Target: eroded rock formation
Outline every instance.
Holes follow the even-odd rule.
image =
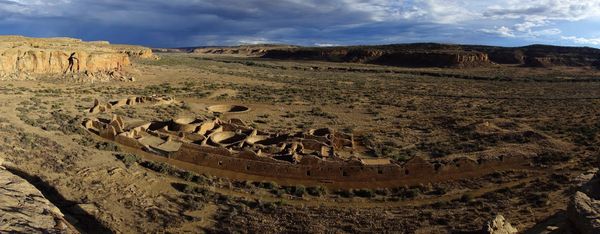
[[[518,230],[511,225],[505,218],[505,217],[501,215],[497,215],[494,219],[488,222],[487,223],[483,229],[483,233],[490,234],[513,234],[518,233]]]
[[[78,39],[66,38],[46,38],[42,39],[17,36],[0,36],[0,79],[33,79],[42,76],[53,76],[67,74],[83,74],[87,77],[123,78],[121,72],[125,72],[131,65],[129,55],[135,55],[142,57],[146,57],[151,56],[151,50],[146,50],[141,47],[113,46],[106,42],[84,42]]]
[[[596,171],[595,176],[588,182],[583,185],[580,190],[576,192],[571,201],[567,210],[570,221],[573,223],[579,232],[585,234],[600,233],[600,171]]]

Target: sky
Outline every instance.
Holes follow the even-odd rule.
[[[113,43],[142,45],[154,47],[175,47],[228,45],[270,43],[315,46],[387,44],[423,42],[517,46],[532,44],[547,44],[567,46],[587,46],[600,48],[600,0],[0,0],[0,34],[21,35],[36,37],[50,37],[63,36],[79,38],[86,40],[107,40]]]

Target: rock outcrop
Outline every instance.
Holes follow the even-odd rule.
[[[193,53],[206,54],[228,54],[232,55],[255,56],[262,56],[271,50],[278,49],[285,49],[296,48],[295,46],[281,45],[260,44],[256,45],[246,45],[227,47],[211,47],[189,48],[188,50]]]
[[[0,36],[0,79],[33,79],[43,76],[57,76],[67,74],[81,74],[90,77],[123,78],[124,74],[131,65],[130,56],[146,57],[151,55],[151,50],[140,47],[117,46],[113,46],[106,42],[83,42],[82,40],[69,38],[30,38],[18,36]]]
[[[600,171],[597,171],[594,177],[588,182],[583,185],[580,190],[576,192],[572,199],[567,210],[569,219],[575,226],[578,231],[583,234],[587,234],[600,233]]]
[[[153,54],[153,50],[149,48],[140,46],[124,45],[113,45],[112,47],[114,48],[121,53],[125,54],[132,58],[149,59],[157,59],[158,57]]]
[[[25,180],[0,167],[0,233],[78,233],[64,218],[60,210],[43,196],[41,192]]]
[[[487,222],[482,231],[487,234],[513,234],[518,233],[518,230],[515,228],[508,222],[506,220],[502,215],[497,215],[494,219],[488,222]]]
[[[384,65],[410,67],[470,67],[483,66],[491,64],[486,53],[475,51],[465,51],[455,46],[436,44],[409,44],[407,45],[370,46],[314,48],[305,48],[275,49],[267,51],[263,57],[279,59],[318,60],[322,60],[338,62],[345,62],[368,63]]]
[[[317,60],[337,62],[354,62],[409,67],[479,67],[494,64],[507,64],[520,65],[526,67],[552,67],[557,66],[590,67],[600,68],[600,49],[584,47],[564,47],[540,45],[534,45],[522,47],[500,47],[469,45],[452,45],[429,43],[418,43],[416,44],[405,44],[377,46],[324,47],[274,48],[265,52],[264,58],[303,60]]]

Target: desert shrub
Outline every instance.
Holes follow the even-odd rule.
[[[204,183],[209,179],[206,176],[202,175],[195,175],[192,179],[191,181],[197,183]]]
[[[326,118],[331,119],[335,119],[338,117],[335,115],[324,111],[319,107],[313,107],[308,113],[311,115]]]
[[[553,163],[561,162],[565,162],[571,159],[572,155],[569,154],[564,152],[550,151],[549,151],[541,153],[534,158],[534,162],[542,164]]]
[[[20,143],[25,146],[29,148],[33,148],[35,146],[38,139],[38,137],[32,134],[28,133],[23,133],[20,138]]]
[[[269,121],[265,119],[258,119],[253,121],[256,123],[265,124],[269,123]]]
[[[334,194],[338,195],[345,198],[350,198],[354,196],[354,195],[351,190],[343,189],[339,189],[335,191],[334,190]]]
[[[100,150],[107,151],[118,151],[119,149],[117,145],[115,143],[111,142],[99,142],[101,143],[97,143],[95,147]]]
[[[462,195],[460,199],[460,201],[466,203],[471,202],[474,198],[472,194],[466,193]]]
[[[358,196],[359,197],[367,198],[371,198],[375,196],[375,193],[370,189],[357,189],[353,190],[354,195]]]
[[[442,195],[446,194],[448,189],[444,187],[434,187],[432,191],[431,190],[429,194],[434,195]]]
[[[548,193],[531,193],[526,196],[526,200],[531,203],[536,207],[542,207],[548,205],[549,201],[549,197]]]
[[[307,187],[307,193],[312,196],[316,196],[319,197],[326,194],[327,192],[324,187],[319,186],[315,186],[317,187]]]
[[[275,188],[276,189],[272,189],[271,188],[270,193],[278,197],[282,196],[284,194],[285,190],[283,190]]]
[[[375,190],[375,194],[382,196],[388,196],[390,193],[389,189],[385,188],[380,188]]]
[[[172,185],[175,189],[179,191],[187,194],[200,195],[206,196],[207,195],[211,192],[205,188],[200,187],[191,185],[189,184],[177,183],[173,183]]]
[[[92,146],[96,144],[96,141],[92,138],[88,136],[83,136],[82,138],[75,140],[79,145],[87,147]]]
[[[184,171],[186,172],[181,173],[181,178],[187,181],[192,181],[198,176],[193,173],[188,171]]]
[[[301,185],[296,185],[298,186],[285,186],[284,188],[286,192],[286,193],[299,197],[303,197],[306,192],[306,188],[305,187]]]
[[[139,156],[132,154],[117,154],[116,157],[120,160],[128,167],[132,166],[134,164],[141,162],[141,158]]]
[[[398,195],[403,198],[410,199],[410,198],[414,198],[420,195],[423,192],[418,188],[412,188],[408,189],[402,189]]]
[[[276,183],[271,181],[266,181],[268,182],[263,182],[259,183],[259,187],[266,189],[274,189],[279,187]]]
[[[157,163],[149,161],[145,161],[140,164],[141,165],[147,168],[155,171],[160,173],[164,173],[167,174],[172,172],[173,170],[173,168],[169,165],[163,162]]]
[[[304,186],[300,185],[296,186],[295,185],[294,194],[295,196],[299,197],[303,197],[306,192],[306,190]]]

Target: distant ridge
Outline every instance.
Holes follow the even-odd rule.
[[[503,64],[520,65],[526,67],[543,67],[566,66],[600,68],[600,49],[589,47],[577,47],[536,44],[518,47],[508,47],[484,45],[472,45],[429,43],[410,43],[406,44],[370,45],[315,47],[307,47],[277,44],[266,44],[231,46],[208,46],[165,49],[153,49],[157,52],[171,52],[209,54],[226,54],[252,56],[275,59],[294,60],[313,60],[339,62],[369,63],[392,66],[415,67],[474,67],[487,66],[495,64]]]

